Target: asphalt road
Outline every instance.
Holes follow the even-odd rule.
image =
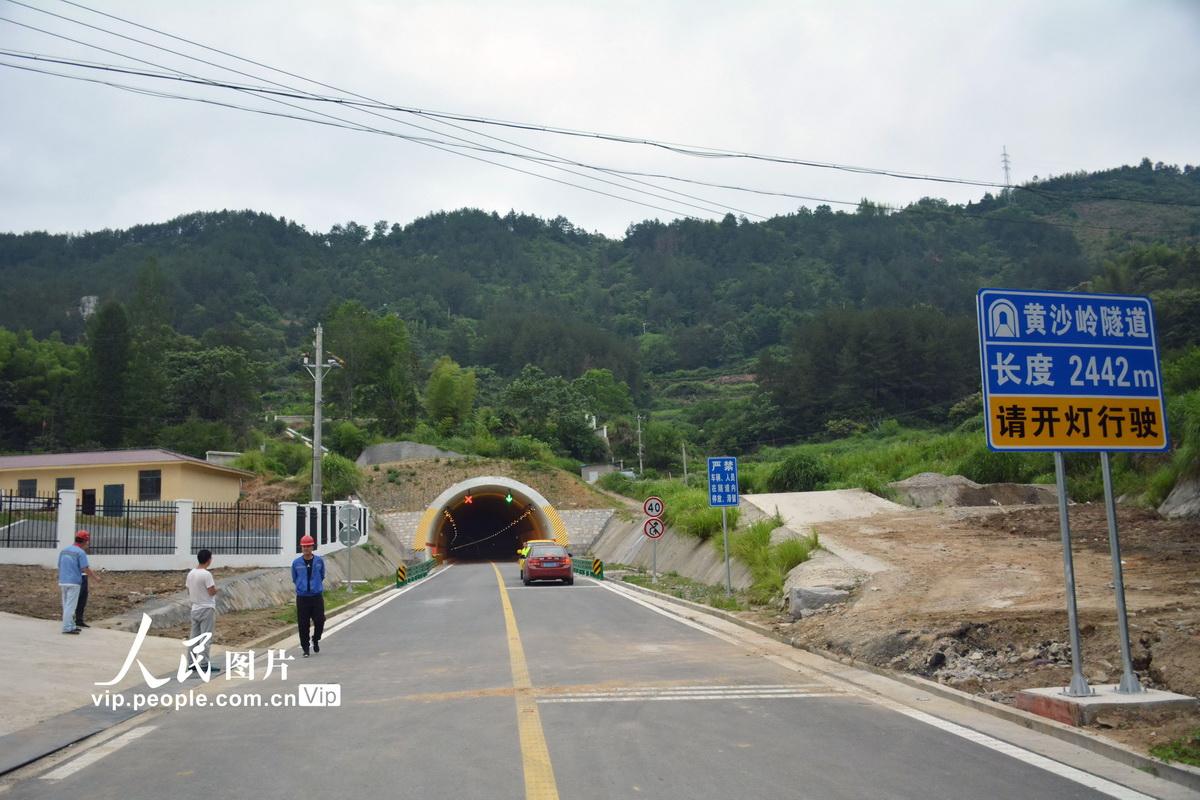
[[[29,773],[0,796],[7,798],[254,798],[381,797],[414,798],[786,798],[1049,798],[1141,797],[1071,772],[989,746],[905,713],[822,675],[766,658],[756,648],[700,630],[586,578],[572,586],[520,585],[514,564],[461,564],[442,571],[347,622],[333,621],[319,655],[288,662],[287,678],[246,681],[215,680],[207,691],[266,698],[301,692],[300,684],[340,684],[341,705],[327,708],[196,708],[144,714],[125,725],[109,743],[60,758],[51,768]],[[182,685],[173,681],[159,691],[177,693]],[[181,690],[205,687],[192,679]],[[107,677],[116,665],[98,665]]]

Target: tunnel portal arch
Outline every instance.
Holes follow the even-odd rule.
[[[505,560],[515,558],[517,549],[528,539],[553,539],[565,546],[568,542],[567,531],[558,513],[544,496],[527,484],[502,476],[483,476],[464,481],[447,488],[427,507],[418,525],[412,546],[415,551],[424,551],[426,558],[442,558],[454,560]]]

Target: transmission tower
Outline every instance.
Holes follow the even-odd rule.
[[[1011,180],[1010,175],[1011,163],[1005,144],[1002,148],[1002,163],[1004,174],[1004,182],[1005,188],[1003,193],[1006,198],[1009,196],[1011,188]]]

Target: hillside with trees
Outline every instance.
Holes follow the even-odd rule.
[[[865,201],[847,212],[821,205],[756,223],[736,218],[636,223],[618,240],[587,232],[565,220],[464,210],[434,213],[405,225],[345,223],[322,233],[262,212],[193,212],[167,222],[82,234],[0,233],[0,449],[7,452],[157,445],[189,452],[253,447],[274,431],[268,415],[310,413],[311,382],[298,364],[317,322],[325,325],[327,350],[341,359],[327,394],[334,441],[347,456],[373,438],[407,437],[452,444],[488,456],[636,460],[636,418],[640,412],[648,466],[678,470],[680,444],[742,452],[851,434],[890,418],[908,425],[946,428],[977,415],[978,363],[974,315],[975,291],[984,286],[1146,293],[1154,298],[1165,362],[1183,395],[1200,388],[1195,356],[1200,329],[1200,169],[1145,161],[1137,166],[1049,178],[964,206],[927,198],[895,211]],[[609,447],[591,430],[607,424]]]

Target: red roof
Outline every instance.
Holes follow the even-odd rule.
[[[0,470],[30,469],[60,467],[100,466],[127,464],[185,462],[212,469],[251,476],[252,472],[216,464],[161,448],[147,449],[7,456],[0,456]]]

